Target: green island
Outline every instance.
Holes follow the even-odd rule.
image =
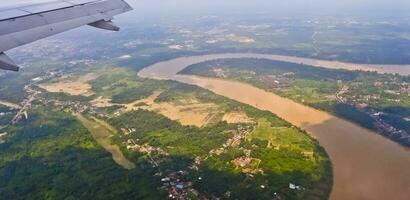
[[[19,123],[5,127],[0,131],[6,133],[0,146],[0,194],[7,199],[126,199],[130,197],[141,199],[187,198],[193,199],[212,198],[245,199],[327,199],[330,193],[332,184],[332,169],[328,156],[318,143],[305,132],[284,121],[273,114],[234,101],[200,88],[171,81],[156,81],[137,77],[136,72],[123,68],[103,67],[98,70],[70,73],[62,73],[58,76],[48,76],[30,86],[30,90],[35,98],[31,103],[31,109],[28,113],[28,118],[22,118]],[[0,107],[6,111],[10,109]]]
[[[241,58],[243,59],[222,59],[195,64],[186,68],[179,73],[184,74],[191,74],[209,77],[230,79],[245,82],[255,86],[293,100],[336,115],[354,122],[366,128],[374,130],[387,137],[405,146],[410,146],[410,139],[408,135],[410,132],[410,124],[409,120],[410,114],[410,81],[409,77],[391,74],[378,74],[374,72],[352,71],[337,69],[329,69],[299,64],[295,64],[284,62],[261,59]]]

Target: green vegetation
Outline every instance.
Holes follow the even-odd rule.
[[[328,194],[332,181],[331,169],[330,162],[326,159],[322,149],[317,149],[318,145],[307,136],[296,129],[291,127],[274,127],[268,120],[261,118],[258,122],[257,126],[250,136],[240,147],[251,150],[251,157],[256,158],[254,165],[263,171],[263,174],[256,173],[250,177],[241,172],[240,168],[232,166],[231,161],[245,154],[237,148],[229,148],[226,154],[217,157],[213,157],[206,161],[195,176],[202,177],[202,181],[197,181],[198,187],[212,194],[226,194],[226,191],[231,191],[231,199],[268,199],[272,197],[272,193],[278,193],[282,199],[324,199]],[[289,183],[295,183],[304,187],[306,190],[302,192],[289,190]],[[232,182],[237,183],[232,186]]]
[[[155,188],[155,182],[149,175],[150,169],[139,168],[131,171],[123,169],[114,163],[110,155],[99,146],[85,128],[69,114],[44,107],[31,112],[29,120],[18,126],[8,127],[7,132],[6,143],[0,145],[0,190],[1,198],[8,199],[126,199],[130,197],[141,199],[159,199],[163,197]]]
[[[0,126],[3,125],[7,124],[11,121],[14,116],[14,112],[15,110],[10,108],[6,106],[0,105],[0,113],[2,113],[2,115],[0,115]]]
[[[14,110],[6,106],[2,105],[0,105],[0,113],[5,112],[10,112]]]
[[[90,82],[92,86],[92,90],[96,92],[98,95],[106,97],[111,98],[113,103],[129,103],[141,99],[145,98],[152,94],[155,90],[162,89],[157,87],[156,82],[152,80],[139,78],[136,72],[132,72],[128,70],[116,69],[109,70],[105,70],[106,72],[102,71],[100,75],[97,79]]]
[[[18,73],[8,73],[0,77],[0,99],[9,101],[15,103],[21,102],[24,98],[24,89],[23,91],[24,86],[28,84],[32,79],[37,77],[44,73],[44,71],[51,70],[61,66],[61,63],[57,62],[49,61],[42,61],[44,62],[33,63],[29,68],[25,69]]]
[[[173,148],[169,150],[171,155],[176,156],[186,156],[203,155],[207,153],[212,149],[220,146],[232,135],[225,131],[236,127],[223,122],[211,127],[199,128],[192,126],[184,126],[161,115],[150,111],[139,110],[123,114],[121,117],[111,119],[109,122],[119,129],[122,127],[135,128],[137,131],[131,135],[126,137],[122,136],[120,140],[124,141],[128,139],[138,139],[142,143],[148,143],[151,145],[159,147],[165,147],[172,146]]]
[[[94,99],[95,97],[95,95],[88,96],[72,95],[67,94],[62,92],[46,92],[46,90],[40,88],[38,89],[44,93],[41,94],[43,98],[48,99],[50,99],[62,101],[73,101],[84,102],[88,102]]]

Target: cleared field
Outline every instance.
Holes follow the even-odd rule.
[[[41,84],[39,86],[49,92],[59,92],[66,93],[71,95],[90,96],[94,94],[94,93],[95,92],[91,91],[92,86],[88,82],[94,80],[98,77],[95,73],[90,73],[83,76],[78,76],[80,77],[62,79],[57,81],[57,82]]]
[[[101,108],[110,107],[110,106],[119,105],[111,102],[112,100],[108,98],[102,97],[104,96],[100,96],[95,99],[89,102],[93,105],[93,106]]]
[[[183,125],[193,125],[198,127],[202,127],[208,124],[215,122],[215,120],[220,121],[221,117],[217,117],[222,115],[219,110],[218,105],[211,103],[202,103],[195,99],[188,99],[170,102],[156,103],[155,100],[162,92],[156,91],[152,95],[145,99],[139,100],[126,105],[125,111],[129,111],[139,109],[146,109],[152,111],[157,112],[169,118],[169,119],[177,121]]]
[[[175,120],[179,122],[183,125],[193,125],[198,127],[202,127],[207,125],[216,121],[220,121],[220,117],[218,118],[218,114],[220,116],[219,107],[215,104],[211,103],[201,103],[195,100],[187,100],[189,101],[180,102],[162,103],[150,105],[152,110],[166,116],[172,120]]]
[[[229,123],[251,123],[253,122],[245,113],[241,112],[234,112],[224,113],[222,109],[217,104],[211,103],[204,103],[193,97],[168,102],[164,102],[158,103],[154,101],[160,96],[161,92],[157,91],[150,96],[148,98],[136,101],[129,104],[121,104],[125,107],[124,111],[128,112],[129,111],[140,109],[144,109],[156,112],[161,114],[169,118],[169,119],[177,121],[183,125],[191,125],[199,127],[202,127],[222,121],[225,121]]]
[[[228,123],[253,123],[254,121],[245,114],[247,113],[241,112],[230,112],[225,114],[224,115],[222,119],[222,120],[227,122]]]
[[[249,140],[255,139],[268,140],[267,148],[276,148],[274,149],[279,150],[282,148],[292,149],[301,153],[307,152],[306,150],[309,149],[313,152],[314,147],[313,144],[307,144],[303,142],[308,139],[306,135],[296,134],[298,133],[295,128],[283,127],[272,127],[271,123],[265,119],[260,119],[256,128],[248,138]],[[303,148],[303,152],[302,151]]]
[[[6,133],[0,133],[0,144],[4,143],[5,142],[4,137],[8,134]]]
[[[0,101],[0,105],[3,105],[10,108],[15,109],[20,109],[21,107],[22,106],[13,103],[1,100]]]
[[[94,118],[93,121],[86,118],[80,114],[75,114],[75,115],[80,122],[87,128],[94,138],[102,147],[112,154],[113,160],[119,165],[126,169],[131,169],[135,168],[135,164],[128,160],[123,154],[119,147],[115,145],[111,144],[111,140],[110,139],[114,130],[114,129],[104,122],[100,120]]]
[[[123,105],[125,106],[125,111],[131,111],[137,108],[137,109],[141,107],[137,106],[141,104],[151,105],[155,104],[155,99],[162,93],[159,91],[155,91],[153,94],[148,97],[144,99],[138,100],[128,104]]]

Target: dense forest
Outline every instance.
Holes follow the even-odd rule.
[[[131,197],[138,199],[163,199],[161,192],[156,191],[155,180],[148,176],[151,169],[140,167],[136,170],[129,171],[120,167],[111,159],[111,155],[99,146],[85,128],[68,113],[61,112],[45,107],[30,112],[30,119],[18,126],[12,126],[7,129],[6,143],[0,144],[0,188],[1,199],[127,199]]]

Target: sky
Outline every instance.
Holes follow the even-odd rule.
[[[148,15],[163,15],[168,13],[177,14],[182,14],[191,12],[196,13],[241,13],[244,15],[254,14],[258,12],[268,12],[274,14],[285,16],[306,14],[313,15],[344,14],[371,15],[401,15],[408,14],[410,9],[410,0],[127,0],[135,8],[137,12]]]
[[[195,13],[202,13],[206,14],[219,13],[234,13],[253,14],[257,12],[269,12],[281,15],[318,14],[316,15],[327,14],[359,14],[363,15],[392,14],[399,15],[408,13],[410,9],[410,0],[126,0],[135,8],[135,12],[145,15],[157,15]],[[6,7],[19,3],[46,2],[51,0],[0,0],[0,7]]]

